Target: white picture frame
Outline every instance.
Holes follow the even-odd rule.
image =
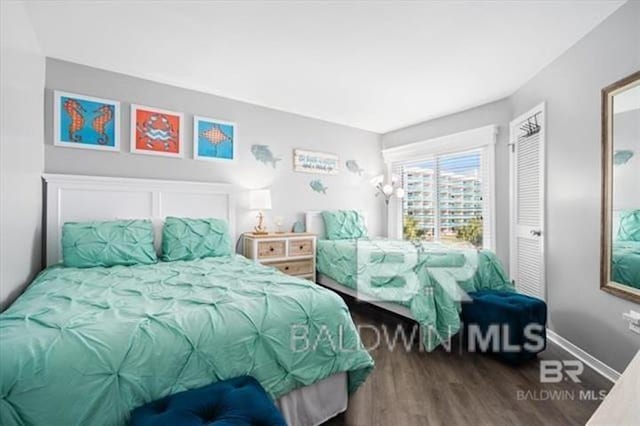
[[[238,132],[236,122],[201,116],[193,116],[193,134],[192,138],[193,154],[193,158],[196,160],[227,163],[233,163],[237,161],[238,155]],[[206,147],[207,137],[203,135],[203,131],[211,131],[215,126],[221,133],[220,137],[227,138],[220,142],[220,147],[214,142],[209,139],[209,142],[216,148],[212,151]],[[212,137],[216,140],[215,133]]]
[[[54,146],[82,149],[86,149],[116,152],[120,152],[120,102],[113,100],[67,92],[54,90],[53,103],[54,108],[53,123],[53,142]],[[102,120],[103,137],[96,127],[100,125],[97,118],[105,117],[105,113],[112,115],[110,120],[106,119]],[[65,99],[74,101],[78,104],[76,108],[64,105]],[[61,135],[64,127],[68,127],[69,136],[65,138]],[[114,108],[109,111],[101,112],[97,109],[105,106]],[[104,140],[105,136],[108,140],[105,145],[98,141]],[[73,123],[75,119],[77,130],[73,130]],[[79,137],[78,141],[72,141],[72,137]],[[77,115],[77,119],[71,116]],[[84,135],[85,141],[81,141]],[[102,103],[102,107],[97,106]],[[75,135],[71,136],[72,131]]]
[[[130,152],[136,154],[151,155],[172,158],[184,158],[184,113],[153,107],[135,104],[131,104],[130,119]],[[151,134],[145,133],[143,129],[147,124],[153,115],[167,123],[153,128],[156,131]],[[142,148],[138,146],[138,140],[139,132],[149,140],[146,144],[150,148]],[[138,112],[145,114],[149,113],[149,117],[141,120],[142,127],[138,127]],[[177,131],[172,131],[173,127],[172,122],[177,121]],[[174,151],[170,144],[177,144],[177,149]],[[162,148],[168,145],[169,149],[165,150],[157,149],[158,147]],[[172,133],[177,133],[173,137]]]

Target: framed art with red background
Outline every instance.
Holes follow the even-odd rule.
[[[138,105],[131,105],[131,152],[134,153],[174,157],[182,157],[184,153],[183,148],[183,114],[176,112],[155,108]]]

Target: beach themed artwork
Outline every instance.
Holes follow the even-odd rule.
[[[209,118],[194,116],[193,145],[194,159],[214,161],[233,161],[236,159],[237,145],[237,132],[235,123]]]
[[[170,157],[182,157],[184,152],[183,147],[183,114],[181,113],[137,105],[131,105],[131,153],[155,155]]]
[[[268,145],[255,144],[251,146],[251,151],[255,159],[260,162],[266,165],[269,164],[275,169],[278,161],[281,161],[281,158],[275,157]]]
[[[346,167],[351,173],[358,174],[360,177],[364,171],[362,168],[360,168],[356,161],[357,160],[347,160],[346,163]]]
[[[309,184],[312,190],[318,193],[326,195],[326,192],[328,188],[325,186],[321,180],[311,180]]]
[[[116,101],[58,91],[54,91],[54,145],[59,146],[110,151],[119,151],[120,127],[120,103]]]
[[[339,159],[337,155],[333,154],[295,149],[294,152],[294,171],[299,172],[322,174],[337,174],[339,170]]]

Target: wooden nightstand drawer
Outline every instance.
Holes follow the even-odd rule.
[[[278,269],[282,272],[289,275],[308,275],[314,273],[314,263],[313,259],[307,259],[303,260],[295,260],[278,262],[270,263],[265,263],[265,265],[276,267]]]
[[[314,254],[314,240],[310,238],[311,239],[298,239],[289,241],[289,256],[305,256]]]
[[[280,233],[262,234],[244,233],[243,238],[243,252],[245,256],[259,263],[276,268],[283,273],[315,282],[316,268],[315,250],[316,246],[316,235],[309,233]]]
[[[257,243],[258,251],[258,259],[277,258],[286,257],[286,240],[280,240],[278,241],[260,241]]]

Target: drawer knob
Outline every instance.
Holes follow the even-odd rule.
[[[284,268],[287,272],[289,270],[289,266],[287,266]]]
[[[303,250],[304,246],[302,245],[300,245],[299,248],[299,250]]]
[[[271,252],[275,251],[274,250],[274,247],[270,247],[269,250]]]

